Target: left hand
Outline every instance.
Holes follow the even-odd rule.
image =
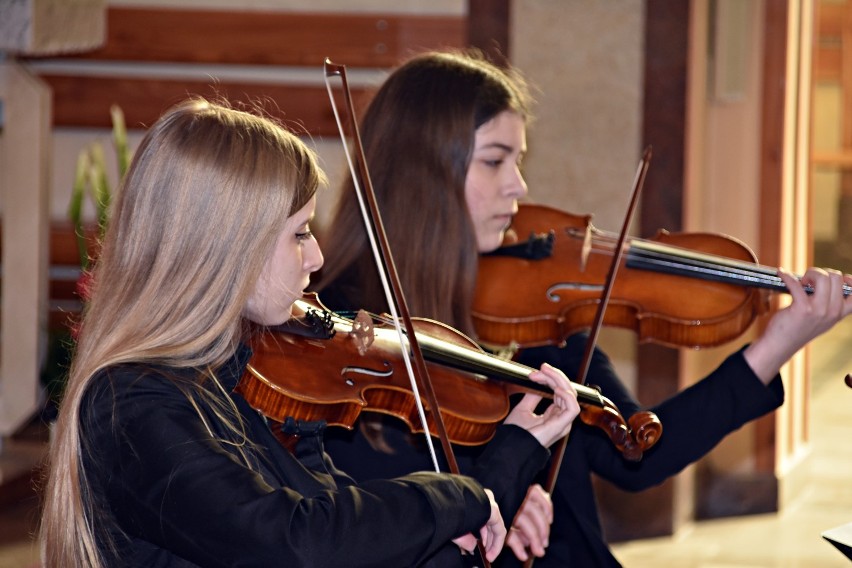
[[[536,484],[530,487],[524,501],[514,519],[506,540],[506,544],[520,561],[526,561],[530,552],[537,557],[544,556],[546,548],[549,544],[550,526],[553,520],[553,506],[549,495],[540,485]]]
[[[531,372],[529,378],[535,382],[549,386],[553,391],[553,403],[540,415],[535,414],[535,410],[542,398],[539,394],[526,394],[504,420],[504,424],[513,424],[523,427],[539,441],[544,447],[548,447],[561,438],[569,434],[573,421],[579,413],[580,409],[577,400],[577,395],[571,383],[561,371],[546,363],[539,370]]]
[[[793,300],[791,304],[773,315],[762,336],[749,346],[744,353],[747,362],[760,380],[766,384],[777,374],[781,367],[800,349],[809,342],[828,330],[852,312],[852,297],[844,297],[842,289],[844,282],[852,286],[852,275],[844,275],[838,271],[811,268],[802,276],[801,281],[783,270],[779,270],[779,275],[787,287]],[[803,284],[813,285],[813,293],[808,295],[803,288]]]

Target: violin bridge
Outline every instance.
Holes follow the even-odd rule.
[[[513,360],[519,349],[519,343],[512,341],[510,344],[495,350],[494,349],[493,355],[498,358],[505,361],[509,361]]]
[[[580,267],[580,272],[585,272],[588,260],[592,245],[592,241],[591,226],[587,225],[584,236],[582,248],[581,252]]]
[[[373,318],[362,308],[357,314],[353,321],[352,331],[349,333],[355,342],[359,355],[364,356],[374,341],[375,337]]]

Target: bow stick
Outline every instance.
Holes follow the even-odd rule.
[[[411,382],[412,389],[435,469],[441,472],[431,439],[427,418],[420,394],[422,390],[431,410],[431,416],[451,473],[459,475],[460,471],[439,408],[437,398],[418,342],[395,266],[370,177],[352,102],[344,65],[333,64],[327,57],[324,64],[325,81],[331,104],[342,140],[362,214],[390,311],[402,346],[402,352]],[[340,77],[343,94],[348,113],[348,123],[351,133],[360,176],[356,173],[329,79],[335,76]],[[483,546],[479,541],[479,550],[483,567],[490,568],[490,564],[486,558]],[[412,366],[412,359],[416,368],[416,374]],[[400,321],[404,324],[404,333]],[[409,349],[404,349],[407,342]]]
[[[619,265],[623,254],[628,229],[631,222],[646,175],[652,154],[652,150],[649,145],[644,151],[635,175],[633,186],[627,211],[621,229],[607,277],[592,325],[590,329],[578,375],[575,379],[578,384],[585,384],[591,360],[605,313]],[[569,436],[565,436],[553,447],[551,465],[547,478],[545,490],[549,493],[553,492],[566,449]],[[533,568],[534,558],[531,554],[524,564],[524,568]]]

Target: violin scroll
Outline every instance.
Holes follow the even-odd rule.
[[[643,452],[635,442],[627,425],[617,412],[610,405],[597,408],[584,408],[580,415],[580,419],[587,425],[601,429],[609,438],[626,460],[635,462],[641,460]]]
[[[628,419],[628,423],[637,444],[645,451],[649,449],[656,444],[662,434],[663,426],[657,415],[649,411],[639,411],[633,415]]]
[[[662,424],[654,413],[647,411],[638,412],[625,421],[613,403],[603,396],[601,405],[581,405],[580,419],[587,425],[598,428],[604,432],[626,460],[636,462],[641,460],[644,452],[651,448],[659,439],[662,432]]]

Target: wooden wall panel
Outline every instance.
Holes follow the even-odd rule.
[[[844,32],[844,25],[848,23],[848,19],[846,5],[842,3],[819,2],[815,47],[816,51],[814,77],[814,81],[839,81],[842,73],[842,48]]]
[[[154,9],[113,7],[108,9],[108,33],[106,45],[86,54],[64,57],[24,59],[54,88],[54,126],[109,127],[109,105],[120,104],[131,128],[150,124],[169,106],[193,93],[211,97],[217,93],[236,100],[270,100],[284,111],[272,113],[314,136],[337,135],[322,77],[322,63],[327,56],[349,68],[388,69],[416,52],[447,47],[462,47],[466,42],[466,17],[444,16],[326,14],[199,10]],[[162,66],[170,64],[187,65],[215,65],[224,70],[220,79],[178,78],[163,75]],[[286,76],[287,68],[316,67],[316,78],[299,83]],[[257,80],[252,79],[251,67],[281,67],[281,80],[270,79],[268,70]],[[363,90],[353,86],[353,97],[363,103]],[[228,77],[228,68],[241,71],[239,81]],[[120,73],[113,65],[120,64]]]
[[[229,101],[246,103],[258,100],[270,114],[284,121],[296,133],[304,132],[313,136],[337,136],[337,130],[325,87],[296,85],[182,80],[45,74],[41,76],[54,91],[54,126],[110,128],[110,105],[117,104],[122,108],[129,128],[144,128],[151,124],[172,105],[192,95],[201,95],[207,97],[226,96]],[[367,94],[364,89],[351,88],[353,100],[365,102]]]
[[[107,40],[103,47],[73,58],[104,61],[141,61],[171,63],[190,62],[199,63],[304,66],[320,65],[327,56],[353,67],[391,67],[410,54],[424,49],[462,45],[466,37],[465,21],[462,17],[371,14],[315,14],[296,12],[256,12],[241,10],[190,10],[112,7],[107,10]]]
[[[325,57],[332,57],[351,67],[392,67],[408,54],[427,48],[462,45],[465,33],[463,18],[449,16],[371,15],[198,10],[125,8],[113,7],[108,10],[106,46],[83,56],[88,59],[106,60],[176,62],[294,66],[320,66]]]

